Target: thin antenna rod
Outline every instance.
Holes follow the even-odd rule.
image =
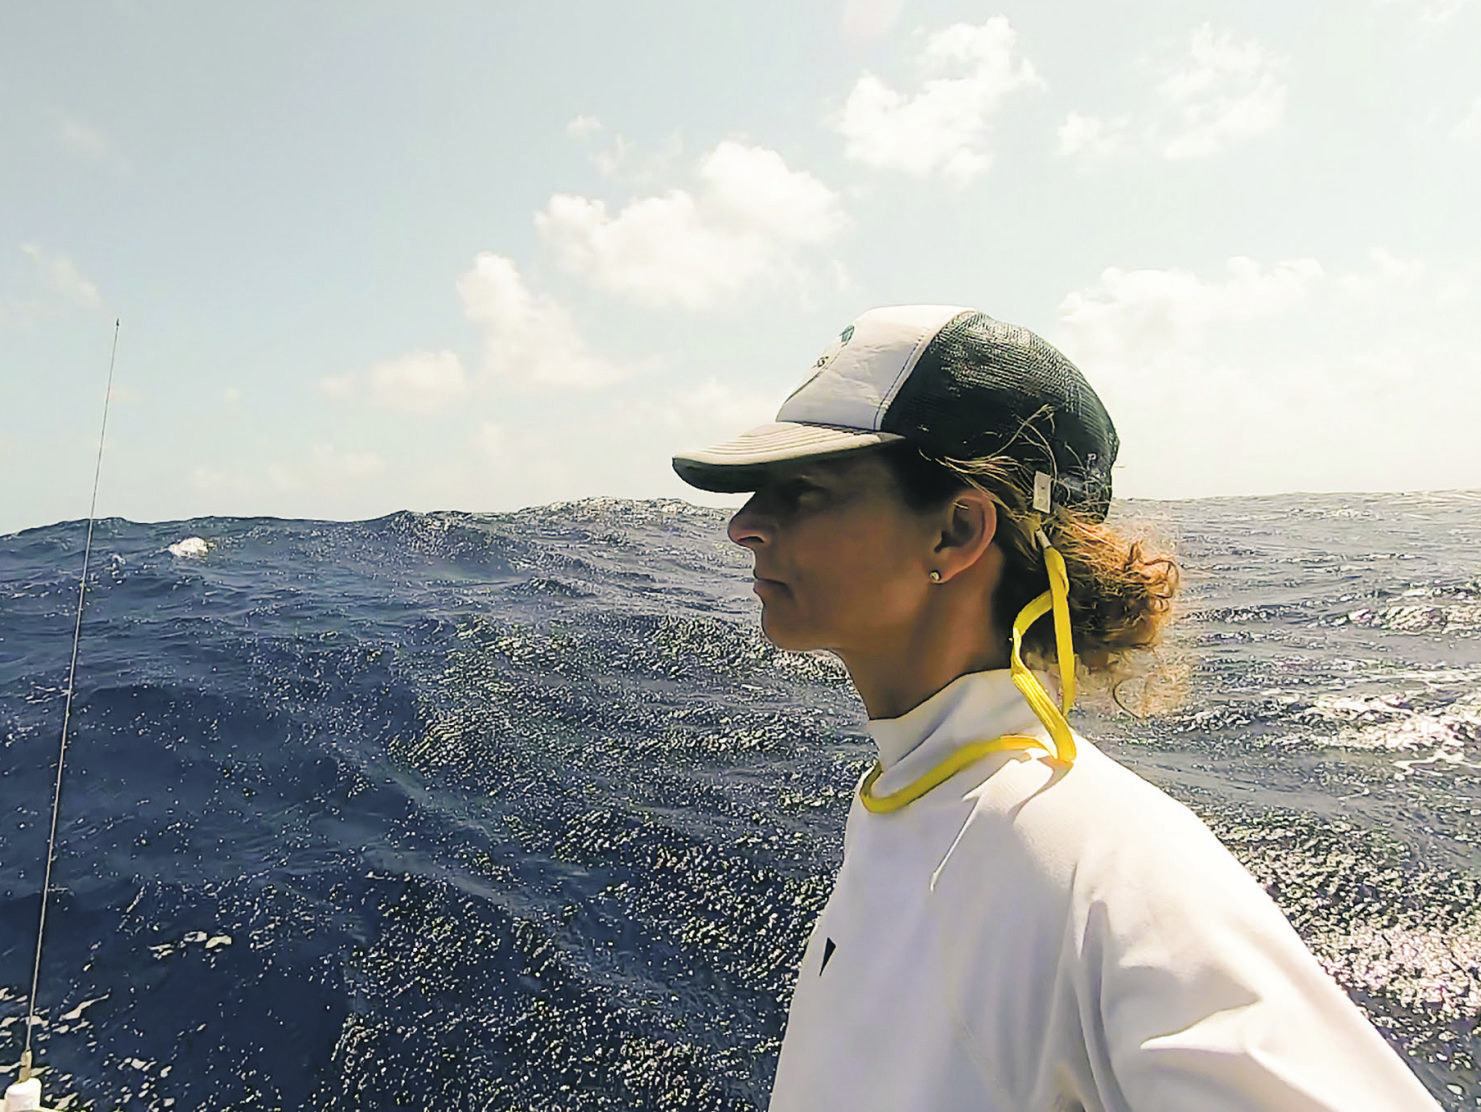
[[[82,573],[80,578],[74,636],[67,684],[54,790],[37,937],[37,943],[26,1025],[22,1081],[29,1072],[33,1028],[48,904],[58,825],[60,797],[69,723],[74,690],[82,618],[105,440],[120,325],[116,319],[108,372],[89,512]]]

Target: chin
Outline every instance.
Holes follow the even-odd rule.
[[[764,608],[761,619],[761,627],[763,634],[775,647],[788,651],[803,651],[819,647],[812,638],[807,637],[804,632],[793,627],[784,621],[779,620]]]

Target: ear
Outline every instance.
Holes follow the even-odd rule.
[[[997,505],[988,495],[973,487],[958,493],[941,511],[940,529],[933,557],[933,566],[940,571],[943,582],[979,565],[989,549],[995,536],[997,521]]]

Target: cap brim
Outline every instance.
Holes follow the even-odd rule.
[[[676,455],[673,459],[674,471],[687,483],[703,490],[728,493],[752,491],[760,486],[768,469],[775,464],[800,459],[833,456],[903,439],[892,433],[787,422],[761,425],[729,441],[705,448]]]

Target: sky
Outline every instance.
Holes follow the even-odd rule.
[[[597,495],[727,501],[681,485],[669,456],[768,420],[829,341],[863,309],[905,302],[970,306],[1037,331],[1075,359],[1105,401],[1122,435],[1115,491],[1134,498],[1481,487],[1481,0],[1131,0],[1125,4],[868,0],[388,3],[375,0],[202,5],[191,0],[57,0],[0,6],[0,533],[86,517],[115,320],[122,322],[97,513],[143,521],[223,514],[364,519],[400,509],[494,511]]]

